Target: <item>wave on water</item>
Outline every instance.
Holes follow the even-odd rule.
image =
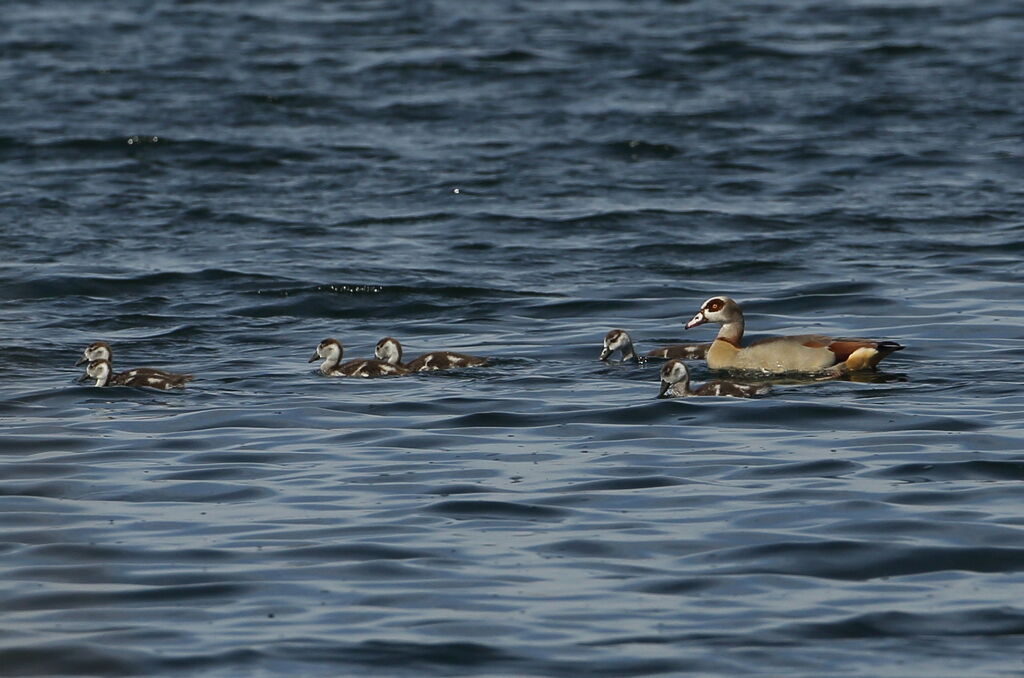
[[[0,362],[0,609],[2,675],[601,676],[1003,676],[1019,674],[1022,611],[1011,595],[1023,572],[1020,350],[1023,333],[1020,141],[1020,3],[869,3],[519,2],[157,3],[152,5],[8,3],[0,38],[8,96],[0,99],[0,214],[8,256],[0,271],[5,360]],[[790,333],[873,337],[905,344],[873,373],[832,380],[778,377],[764,398],[658,398],[660,360],[601,363],[601,340],[611,328],[628,329],[639,350],[712,341],[714,328],[683,329],[705,298],[724,293],[744,306],[747,340]],[[324,336],[342,340],[346,358],[369,358],[381,336],[399,337],[408,355],[448,349],[488,357],[487,366],[380,379],[327,378],[306,361]],[[81,386],[76,361],[95,340],[111,343],[116,370],[146,366],[196,375],[184,390]],[[690,361],[694,383],[729,376]]]

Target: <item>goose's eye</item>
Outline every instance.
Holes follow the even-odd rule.
[[[716,312],[720,310],[724,307],[724,302],[720,299],[714,299],[709,301],[707,305],[707,309],[712,312]]]

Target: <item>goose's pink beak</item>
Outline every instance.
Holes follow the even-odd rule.
[[[685,325],[685,329],[689,329],[706,323],[707,319],[704,315],[703,310],[701,310],[687,323]]]

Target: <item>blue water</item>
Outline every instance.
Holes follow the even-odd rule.
[[[14,676],[807,676],[1019,676],[1024,668],[1024,395],[1020,386],[1024,332],[1024,6],[1008,1],[781,2],[653,1],[164,1],[148,2],[6,2],[0,27],[0,219],[6,256],[0,267],[0,305],[6,357],[0,364],[0,674]],[[741,301],[751,336],[811,331],[901,341],[876,379],[778,383],[767,398],[657,400],[659,365],[605,365],[596,360],[606,330],[628,328],[642,351],[667,343],[710,340],[712,328],[682,329],[705,298],[721,293]],[[490,367],[379,380],[319,377],[306,360],[323,337],[341,338],[350,357],[367,357],[383,335],[401,338],[409,355],[444,348],[492,357]],[[196,374],[185,392],[76,386],[80,350],[100,338],[114,345],[116,367],[153,366]],[[697,384],[715,376],[691,362]]]

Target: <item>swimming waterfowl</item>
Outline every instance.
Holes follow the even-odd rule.
[[[631,337],[624,329],[613,329],[606,334],[603,341],[603,348],[599,357],[600,361],[607,361],[616,350],[622,350],[622,362],[630,361],[636,364],[640,362],[636,354]],[[694,344],[692,345],[672,345],[652,350],[645,354],[645,357],[650,357],[672,359],[703,359],[710,344]]]
[[[166,390],[174,388],[184,388],[186,383],[194,378],[191,374],[176,374],[145,368],[137,368],[120,373],[114,374],[110,361],[105,359],[97,359],[89,362],[84,375],[78,379],[79,382],[95,379],[94,387],[117,386],[148,387]]]
[[[377,377],[409,374],[409,370],[402,366],[394,365],[384,361],[375,359],[357,359],[342,363],[343,347],[337,339],[327,338],[319,343],[314,353],[308,362],[324,359],[318,370],[325,376],[372,378]]]
[[[744,318],[739,305],[730,297],[716,296],[705,301],[698,312],[684,327],[688,329],[707,323],[716,323],[722,325],[706,354],[708,368],[718,370],[753,370],[778,374],[788,372],[815,372],[830,371],[834,373],[874,369],[883,358],[905,347],[894,341],[853,338],[835,338],[814,334],[773,337],[757,341],[745,347],[741,345],[744,329]],[[837,365],[841,366],[841,370],[832,370]]]
[[[424,354],[407,363],[402,362],[403,349],[401,344],[398,340],[391,337],[384,337],[377,344],[375,348],[375,357],[392,365],[404,368],[411,372],[450,369],[463,367],[480,366],[488,363],[486,358],[449,351],[436,351]]]
[[[105,360],[111,363],[112,369],[112,350],[109,344],[103,341],[96,341],[87,346],[84,350],[82,356],[74,365],[77,366],[87,362],[91,362],[99,360]],[[158,375],[170,380],[180,375],[164,370],[152,368],[135,368],[135,370],[130,370],[121,374],[125,374],[137,370],[144,370],[151,374]]]
[[[688,369],[683,361],[676,359],[672,359],[665,363],[660,370],[661,383],[658,398],[701,396],[755,397],[769,392],[771,387],[767,384],[744,384],[717,380],[708,382],[696,389],[690,389],[690,377]]]
[[[648,351],[644,356],[648,357],[670,359],[678,359],[697,360],[704,359],[711,344],[704,343],[702,344],[693,344],[671,345]]]
[[[635,352],[631,337],[625,330],[619,329],[612,329],[605,336],[603,342],[603,347],[599,356],[599,360],[603,361],[607,361],[615,351],[621,351],[622,358],[622,362],[632,362],[637,365],[640,361]]]
[[[84,350],[81,358],[74,364],[77,366],[83,363],[98,360],[112,360],[112,351],[108,343],[103,341],[96,341],[87,346]]]

